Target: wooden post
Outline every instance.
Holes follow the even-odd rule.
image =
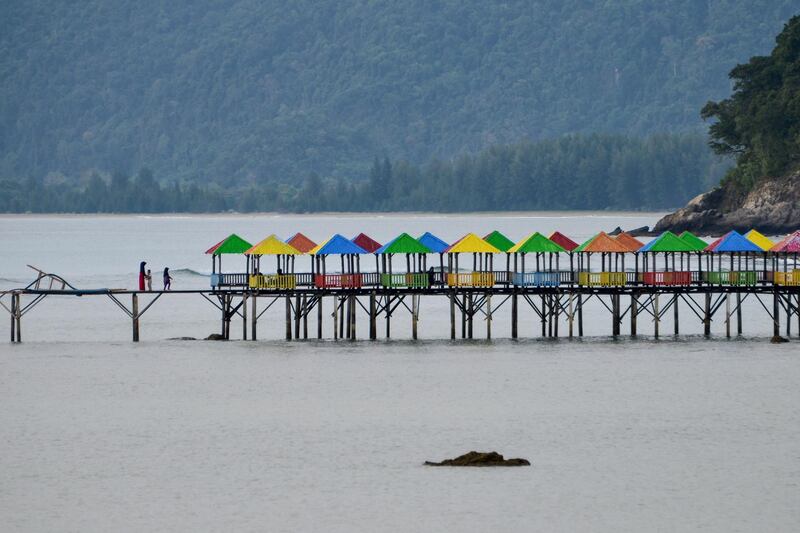
[[[357,299],[354,293],[353,295],[350,296],[351,326],[350,328],[351,340],[357,340],[357,320],[356,322],[357,314]]]
[[[321,340],[323,336],[323,298],[321,293],[317,301],[317,339]]]
[[[568,332],[569,338],[573,338],[574,314],[574,310],[573,301],[574,293],[570,290],[569,294],[568,311],[569,309],[568,320]]]
[[[419,296],[412,294],[412,339],[417,341],[418,335],[418,300]]]
[[[731,333],[731,321],[730,298],[730,293],[727,293],[725,297],[726,313],[726,337],[730,339]]]
[[[346,323],[349,319],[345,315],[346,307],[345,302],[346,296],[339,296],[338,299],[339,303],[338,307],[339,311],[339,338],[344,339],[345,337],[345,327]]]
[[[228,296],[225,294],[223,294],[220,301],[222,310],[221,311],[221,334],[223,339],[227,339],[226,332],[226,322],[227,306]]]
[[[242,299],[242,314],[243,324],[242,322],[243,330],[243,340],[247,340],[248,336],[248,332],[247,331],[248,327],[247,318],[247,301],[248,297],[246,293],[243,292]]]
[[[620,297],[616,294],[611,295],[612,303],[612,321],[613,319],[612,335],[615,337],[619,336],[620,330]]]
[[[673,304],[674,308],[673,310],[674,320],[674,335],[679,335],[679,295],[676,293],[674,296]]]
[[[546,299],[543,294],[541,297],[541,336],[546,338],[547,334],[546,327],[547,315],[548,317]]]
[[[461,338],[464,339],[466,338],[466,327],[467,305],[467,297],[466,292],[462,297],[462,304],[461,315],[462,319]]]
[[[488,294],[486,300],[487,312],[486,310],[487,333],[487,339],[491,339],[492,335],[491,327],[492,323],[492,317],[491,298],[491,294]]]
[[[776,337],[780,335],[780,320],[779,295],[776,289],[773,294],[773,336]]]
[[[257,340],[257,318],[258,320],[257,311],[257,297],[255,293],[251,297],[251,338],[253,341]]]
[[[370,322],[369,331],[369,336],[370,340],[376,340],[377,336],[376,311],[376,292],[372,291],[370,294],[369,306],[369,318]]]
[[[742,336],[742,328],[743,324],[742,319],[742,314],[741,303],[742,305],[741,293],[737,292],[736,297],[736,308],[737,330],[737,335]]]
[[[10,330],[10,342],[12,343],[16,342],[16,305],[17,297],[16,293],[11,293],[11,311],[10,315],[11,319]]]
[[[292,327],[291,300],[291,296],[287,294],[285,297],[285,337],[287,341],[292,340]]]
[[[389,294],[385,298],[385,306],[386,338],[389,339],[391,330],[390,322],[391,314],[391,298]]]
[[[140,338],[139,326],[138,297],[138,293],[133,293],[132,296],[132,338],[133,342],[139,342]]]
[[[659,338],[660,313],[659,306],[659,293],[655,293],[653,301],[654,311],[654,336],[656,339]]]
[[[474,305],[473,294],[469,292],[468,299],[468,338],[471,339],[473,338],[473,327],[474,309]]]
[[[787,295],[786,310],[786,332],[787,338],[791,338],[791,319],[792,307],[791,294]]]
[[[299,294],[295,295],[294,320],[294,338],[299,340],[300,336],[300,322],[302,309],[301,308],[301,298]]]
[[[339,300],[338,296],[334,295],[333,298],[334,305],[333,312],[333,322],[334,340],[338,340],[339,336],[338,317]]]
[[[455,290],[450,293],[450,336],[451,340],[455,340],[456,336],[455,310],[455,300],[456,296]]]
[[[638,299],[637,294],[633,293],[631,295],[631,305],[630,309],[631,317],[630,327],[631,333],[631,337],[637,337],[637,331]]]
[[[555,313],[554,316],[554,335],[557,339],[559,336],[559,320],[561,312],[561,308],[560,295],[555,293],[554,298]]]
[[[583,315],[582,298],[582,294],[578,294],[578,333],[579,337],[583,337]]]
[[[710,336],[711,332],[711,293],[706,291],[705,295],[704,316],[704,336]]]
[[[518,338],[518,296],[515,290],[512,296],[511,325],[511,332],[513,340]]]

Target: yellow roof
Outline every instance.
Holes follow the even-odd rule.
[[[446,250],[447,253],[502,253],[499,249],[479,237],[473,233],[469,233]]]
[[[300,253],[297,249],[285,243],[273,234],[264,239],[243,253],[246,255],[299,255]]]
[[[750,231],[745,234],[745,238],[766,252],[776,244],[755,229],[751,229]]]

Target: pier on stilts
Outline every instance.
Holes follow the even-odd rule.
[[[254,246],[233,235],[208,250],[212,258],[211,287],[206,289],[159,291],[116,289],[78,289],[60,277],[35,268],[36,279],[26,287],[0,292],[0,306],[9,313],[11,343],[22,343],[23,319],[50,296],[105,297],[130,321],[132,342],[142,339],[142,317],[159,302],[176,298],[201,298],[213,306],[220,316],[218,339],[259,340],[259,320],[269,311],[284,316],[286,341],[313,339],[347,340],[391,338],[397,328],[410,328],[411,340],[419,337],[422,301],[434,301],[449,317],[449,331],[427,331],[427,337],[456,339],[496,338],[496,321],[510,327],[511,339],[537,337],[552,338],[585,336],[584,309],[591,304],[595,331],[599,320],[607,320],[607,336],[652,336],[679,335],[684,326],[701,327],[706,337],[723,328],[725,337],[739,336],[755,312],[772,322],[772,336],[800,336],[800,231],[776,243],[766,243],[731,232],[709,245],[690,235],[663,234],[645,245],[629,236],[610,236],[601,232],[579,246],[559,233],[548,237],[535,233],[515,244],[497,232],[482,238],[470,233],[450,246],[429,233],[417,239],[404,233],[383,246],[363,234],[351,240],[338,234],[318,246],[300,233],[285,243],[273,235]],[[222,255],[244,257],[245,270],[231,273],[222,272]],[[310,256],[310,272],[295,272],[298,257]],[[374,272],[361,270],[374,256]],[[269,260],[274,261],[274,272],[264,273]],[[661,326],[664,321],[672,322],[671,333]],[[397,255],[404,260],[398,269],[394,263]],[[464,266],[462,256],[473,259]]]

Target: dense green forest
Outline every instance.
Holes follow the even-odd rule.
[[[141,0],[136,2],[13,0],[3,3],[0,27],[0,174],[5,190],[37,185],[53,193],[34,209],[83,210],[96,203],[95,195],[80,193],[92,176],[127,176],[147,167],[170,195],[183,189],[197,195],[187,206],[247,208],[228,195],[232,187],[266,191],[259,201],[289,209],[311,208],[292,195],[313,172],[329,190],[363,189],[375,157],[388,158],[406,173],[415,201],[432,208],[443,205],[465,163],[508,159],[549,147],[558,161],[562,135],[595,132],[638,137],[655,133],[703,131],[698,111],[706,100],[726,97],[732,87],[726,76],[732,65],[769,50],[774,36],[798,7],[796,0],[654,0],[462,1],[272,0]],[[521,196],[512,172],[495,176],[500,190],[533,203],[514,202],[517,207],[603,205],[597,197],[623,208],[599,177],[592,195],[563,183],[572,177],[560,166],[557,181],[542,168],[533,173],[560,190],[556,204],[542,202],[539,196]],[[696,155],[696,166],[678,180],[707,177],[706,156]],[[465,207],[487,207],[486,196],[467,197]],[[136,204],[115,198],[98,209],[116,209]],[[443,180],[418,190],[414,176]],[[682,187],[683,200],[704,186],[697,182]],[[0,201],[14,205],[30,205],[17,196]],[[380,207],[401,206],[406,198],[398,197]],[[543,145],[528,143],[555,138]],[[653,183],[653,192],[666,183]]]
[[[603,209],[608,207],[634,209],[676,206],[718,182],[728,165],[710,152],[702,134],[661,134],[643,138],[593,134],[562,137],[558,139],[492,147],[475,155],[465,155],[449,161],[434,161],[420,166],[401,160],[377,159],[373,162],[369,179],[356,182],[342,178],[323,178],[312,172],[297,185],[281,184],[222,188],[216,185],[160,185],[152,170],[145,168],[132,177],[120,172],[106,179],[95,173],[78,185],[66,180],[38,180],[31,177],[22,183],[0,179],[0,212],[114,212],[307,211],[432,210],[436,211],[534,209]]]
[[[736,166],[732,168],[726,177],[731,184],[746,192],[761,178],[777,177],[800,166],[800,15],[791,19],[776,39],[776,45],[769,56],[752,57],[747,63],[738,65],[729,74],[734,83],[733,95],[719,102],[709,101],[702,111],[702,117],[713,120],[710,128],[711,146],[717,154],[736,156]]]

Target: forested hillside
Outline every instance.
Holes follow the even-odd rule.
[[[209,0],[138,1],[134,2],[15,0],[4,2],[0,19],[0,176],[15,183],[24,179],[41,180],[49,174],[86,182],[91,172],[133,174],[148,166],[160,182],[193,182],[268,188],[274,183],[298,184],[314,171],[324,179],[367,179],[374,157],[409,161],[413,166],[479,151],[493,145],[554,138],[571,133],[619,133],[633,137],[658,132],[703,131],[698,111],[707,100],[723,98],[732,89],[726,75],[733,65],[770,50],[775,35],[797,8],[797,0],[640,0],[597,2],[582,0],[536,1],[435,2]]]

